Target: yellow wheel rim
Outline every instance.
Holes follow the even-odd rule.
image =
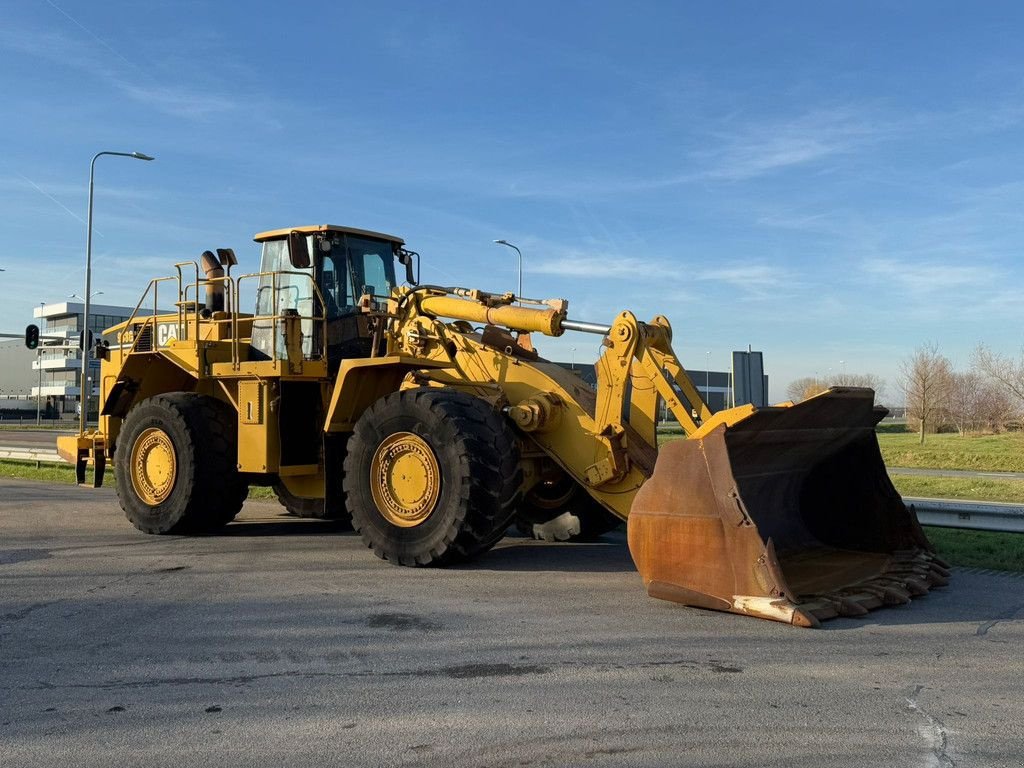
[[[155,426],[142,432],[134,442],[131,457],[131,480],[137,494],[147,505],[156,506],[167,500],[174,486],[176,475],[176,457],[172,441],[164,431]]]
[[[400,432],[391,435],[380,444],[373,457],[370,470],[371,493],[378,510],[392,524],[399,527],[414,527],[424,522],[433,511],[439,498],[441,481],[439,464],[433,451],[427,442],[413,433]]]

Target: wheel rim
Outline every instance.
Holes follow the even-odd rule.
[[[150,506],[156,506],[167,500],[173,488],[176,478],[176,457],[172,441],[164,431],[153,426],[142,432],[133,445],[131,459],[131,478],[134,489],[140,498]]]
[[[439,498],[441,481],[439,464],[433,451],[427,442],[413,433],[401,432],[390,435],[379,445],[373,457],[370,470],[371,492],[377,508],[385,519],[397,527],[414,527],[424,522],[433,511]]]

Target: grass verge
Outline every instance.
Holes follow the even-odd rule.
[[[955,499],[1015,503],[1024,503],[1024,480],[1007,480],[983,478],[936,477],[892,474],[891,479],[902,496],[944,499]]]
[[[34,462],[27,462],[8,460],[0,460],[0,477],[9,477],[36,481],[66,484],[75,484],[75,469],[70,464],[57,464],[43,463],[37,468]],[[249,499],[276,499],[275,494],[271,488],[259,486],[250,486]],[[109,466],[104,478],[104,487],[116,487],[116,478]]]
[[[1007,433],[996,435],[973,435],[943,434],[927,435],[925,445],[920,445],[918,436],[914,434],[885,433],[877,435],[885,463],[890,466],[922,468],[1024,472],[1024,433]]]
[[[1024,572],[1024,534],[1003,533],[954,529],[924,526],[925,533],[941,557],[952,565],[964,567],[974,567],[994,570]]]

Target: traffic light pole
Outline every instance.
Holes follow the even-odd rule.
[[[38,373],[37,400],[37,426],[41,426],[41,400],[42,378],[42,367],[41,348],[37,348],[37,365]]]

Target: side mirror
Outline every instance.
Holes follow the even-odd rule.
[[[396,257],[398,261],[406,267],[406,281],[412,285],[419,285],[419,254],[399,247],[396,251]],[[416,268],[414,274],[413,261],[414,256],[416,260]]]
[[[305,269],[309,267],[311,263],[306,237],[303,233],[296,231],[291,231],[288,236],[289,259],[293,268],[298,269]]]
[[[217,248],[216,251],[219,261],[222,266],[228,267],[237,265],[237,259],[234,251],[230,248]]]

